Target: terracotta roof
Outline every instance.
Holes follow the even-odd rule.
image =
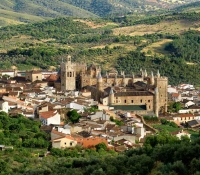
[[[56,115],[57,114],[57,110],[55,110],[51,111],[41,112],[39,113],[42,118],[47,119],[52,117]]]
[[[108,145],[107,140],[103,138],[99,138],[95,137],[97,138],[87,138],[79,139],[79,143],[81,143],[84,148],[89,148],[93,147],[98,144],[103,142],[107,145]]]
[[[172,97],[179,97],[180,94],[176,93],[172,93]]]
[[[58,79],[58,75],[56,74],[52,74],[47,78],[45,79],[48,81],[56,81]]]
[[[190,113],[186,113],[188,114],[178,114],[174,116],[176,117],[193,117],[194,115]]]

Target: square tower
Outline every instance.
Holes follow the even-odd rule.
[[[168,86],[168,78],[166,77],[162,77],[158,74],[155,78],[155,87],[157,87],[159,95],[157,104],[159,106],[157,106],[159,109],[159,111],[166,112],[167,112],[168,98],[167,88]]]
[[[61,77],[60,75],[61,83],[61,90],[64,91],[71,90],[75,90],[76,88],[76,69],[75,71],[76,66],[74,62],[73,64],[71,61],[71,56],[68,55],[67,58],[67,62],[64,63],[63,61],[61,64]]]

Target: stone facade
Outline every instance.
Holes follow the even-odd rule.
[[[113,69],[105,75],[101,77],[101,69],[93,64],[88,67],[84,64],[77,64],[71,62],[71,58],[69,55],[67,58],[67,62],[61,64],[61,70],[60,74],[61,88],[62,91],[78,89],[88,89],[91,93],[91,98],[105,105],[116,107],[122,106],[127,108],[131,107],[136,110],[142,110],[147,112],[151,112],[158,116],[160,112],[167,112],[167,108],[168,98],[167,94],[168,78],[160,76],[159,70],[155,77],[151,71],[151,75],[148,75],[146,69],[145,71],[141,70],[139,74],[130,73],[132,75],[127,75],[123,72],[119,73],[114,69]]]
[[[31,70],[33,71],[25,72],[25,79],[27,80],[31,80],[29,81],[33,82],[37,80],[40,80],[41,82],[42,78],[42,72],[39,70]]]

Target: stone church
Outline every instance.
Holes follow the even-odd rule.
[[[58,88],[60,85],[60,90],[63,91],[79,89],[88,89],[91,93],[91,98],[106,106],[114,107],[114,109],[125,110],[130,111],[134,111],[139,114],[150,114],[158,116],[160,112],[161,113],[167,112],[167,108],[168,98],[167,94],[168,78],[161,76],[159,70],[155,76],[152,71],[150,76],[148,75],[146,70],[140,70],[140,73],[138,74],[131,73],[131,75],[125,75],[124,71],[119,74],[115,69],[108,72],[103,77],[101,74],[101,68],[92,64],[88,67],[84,64],[73,63],[71,60],[71,56],[67,55],[67,61],[61,63],[61,68],[59,74],[59,80],[55,84]]]

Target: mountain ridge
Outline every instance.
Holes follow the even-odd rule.
[[[130,13],[141,13],[151,11],[156,11],[160,9],[169,9],[178,6],[182,4],[187,4],[190,2],[196,2],[196,0],[189,1],[189,0],[176,1],[172,2],[168,0],[140,0],[142,1],[136,0],[80,0],[37,0],[33,1],[29,0],[0,0],[0,26],[5,26],[9,24],[13,24],[28,23],[40,21],[52,18],[61,17],[71,16],[79,18],[94,18],[119,15],[120,16]]]

